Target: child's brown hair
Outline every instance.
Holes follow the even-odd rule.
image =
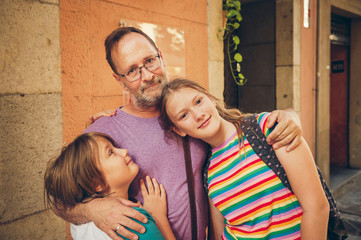
[[[100,169],[99,154],[99,148],[97,142],[97,138],[102,138],[108,140],[115,146],[114,140],[106,134],[98,133],[86,133],[79,136],[71,143],[67,146],[63,147],[59,156],[55,160],[49,161],[44,177],[45,193],[45,200],[47,204],[58,209],[70,208],[79,203],[83,203],[93,199],[106,196],[109,189],[102,172]],[[101,191],[97,191],[97,186],[100,186]]]

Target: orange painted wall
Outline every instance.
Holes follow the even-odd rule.
[[[301,8],[301,63],[300,68],[301,90],[301,119],[303,131],[303,135],[309,145],[314,156],[315,156],[316,134],[315,136],[316,128],[316,66],[317,34],[317,0],[310,0],[310,9],[311,7],[310,16],[311,14],[310,23],[310,28],[303,28],[303,1]]]
[[[96,112],[106,109],[115,109],[123,104],[123,92],[121,88],[112,77],[112,72],[105,59],[104,42],[107,35],[119,26],[120,19],[127,19],[179,28],[184,30],[185,48],[185,59],[186,77],[195,80],[208,89],[208,61],[207,28],[207,0],[186,0],[180,1],[166,0],[62,0],[60,3],[60,30],[61,52],[61,67],[63,102],[63,138],[65,142],[69,142],[84,130],[88,117]]]

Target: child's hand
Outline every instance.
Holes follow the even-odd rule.
[[[90,116],[89,119],[90,123],[93,123],[100,118],[106,116],[106,117],[110,117],[116,115],[116,113],[117,109],[113,110],[107,110],[96,113],[94,116]]]
[[[154,217],[156,221],[161,219],[162,218],[167,217],[167,210],[166,193],[163,185],[161,183],[160,186],[155,178],[151,180],[149,176],[146,176],[146,182],[147,188],[142,178],[140,181],[140,185],[143,198],[144,201],[143,208],[147,211]]]

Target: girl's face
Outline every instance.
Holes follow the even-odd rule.
[[[166,111],[168,116],[175,126],[174,131],[182,136],[188,135],[197,138],[201,139],[207,142],[217,134],[220,128],[221,119],[213,101],[206,95],[192,88],[183,88],[172,92],[166,103]]]
[[[122,149],[114,147],[111,142],[103,138],[98,138],[97,141],[99,148],[99,156],[100,168],[104,175],[106,182],[110,188],[110,192],[117,192],[121,193],[125,191],[127,192],[130,184],[133,180],[137,174],[139,170],[139,166],[134,163],[128,153],[128,149]]]

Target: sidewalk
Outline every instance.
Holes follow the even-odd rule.
[[[342,216],[346,227],[349,233],[348,240],[352,240],[361,239],[361,170],[348,169],[336,168],[331,168],[331,177],[330,186],[332,193],[336,200]]]

